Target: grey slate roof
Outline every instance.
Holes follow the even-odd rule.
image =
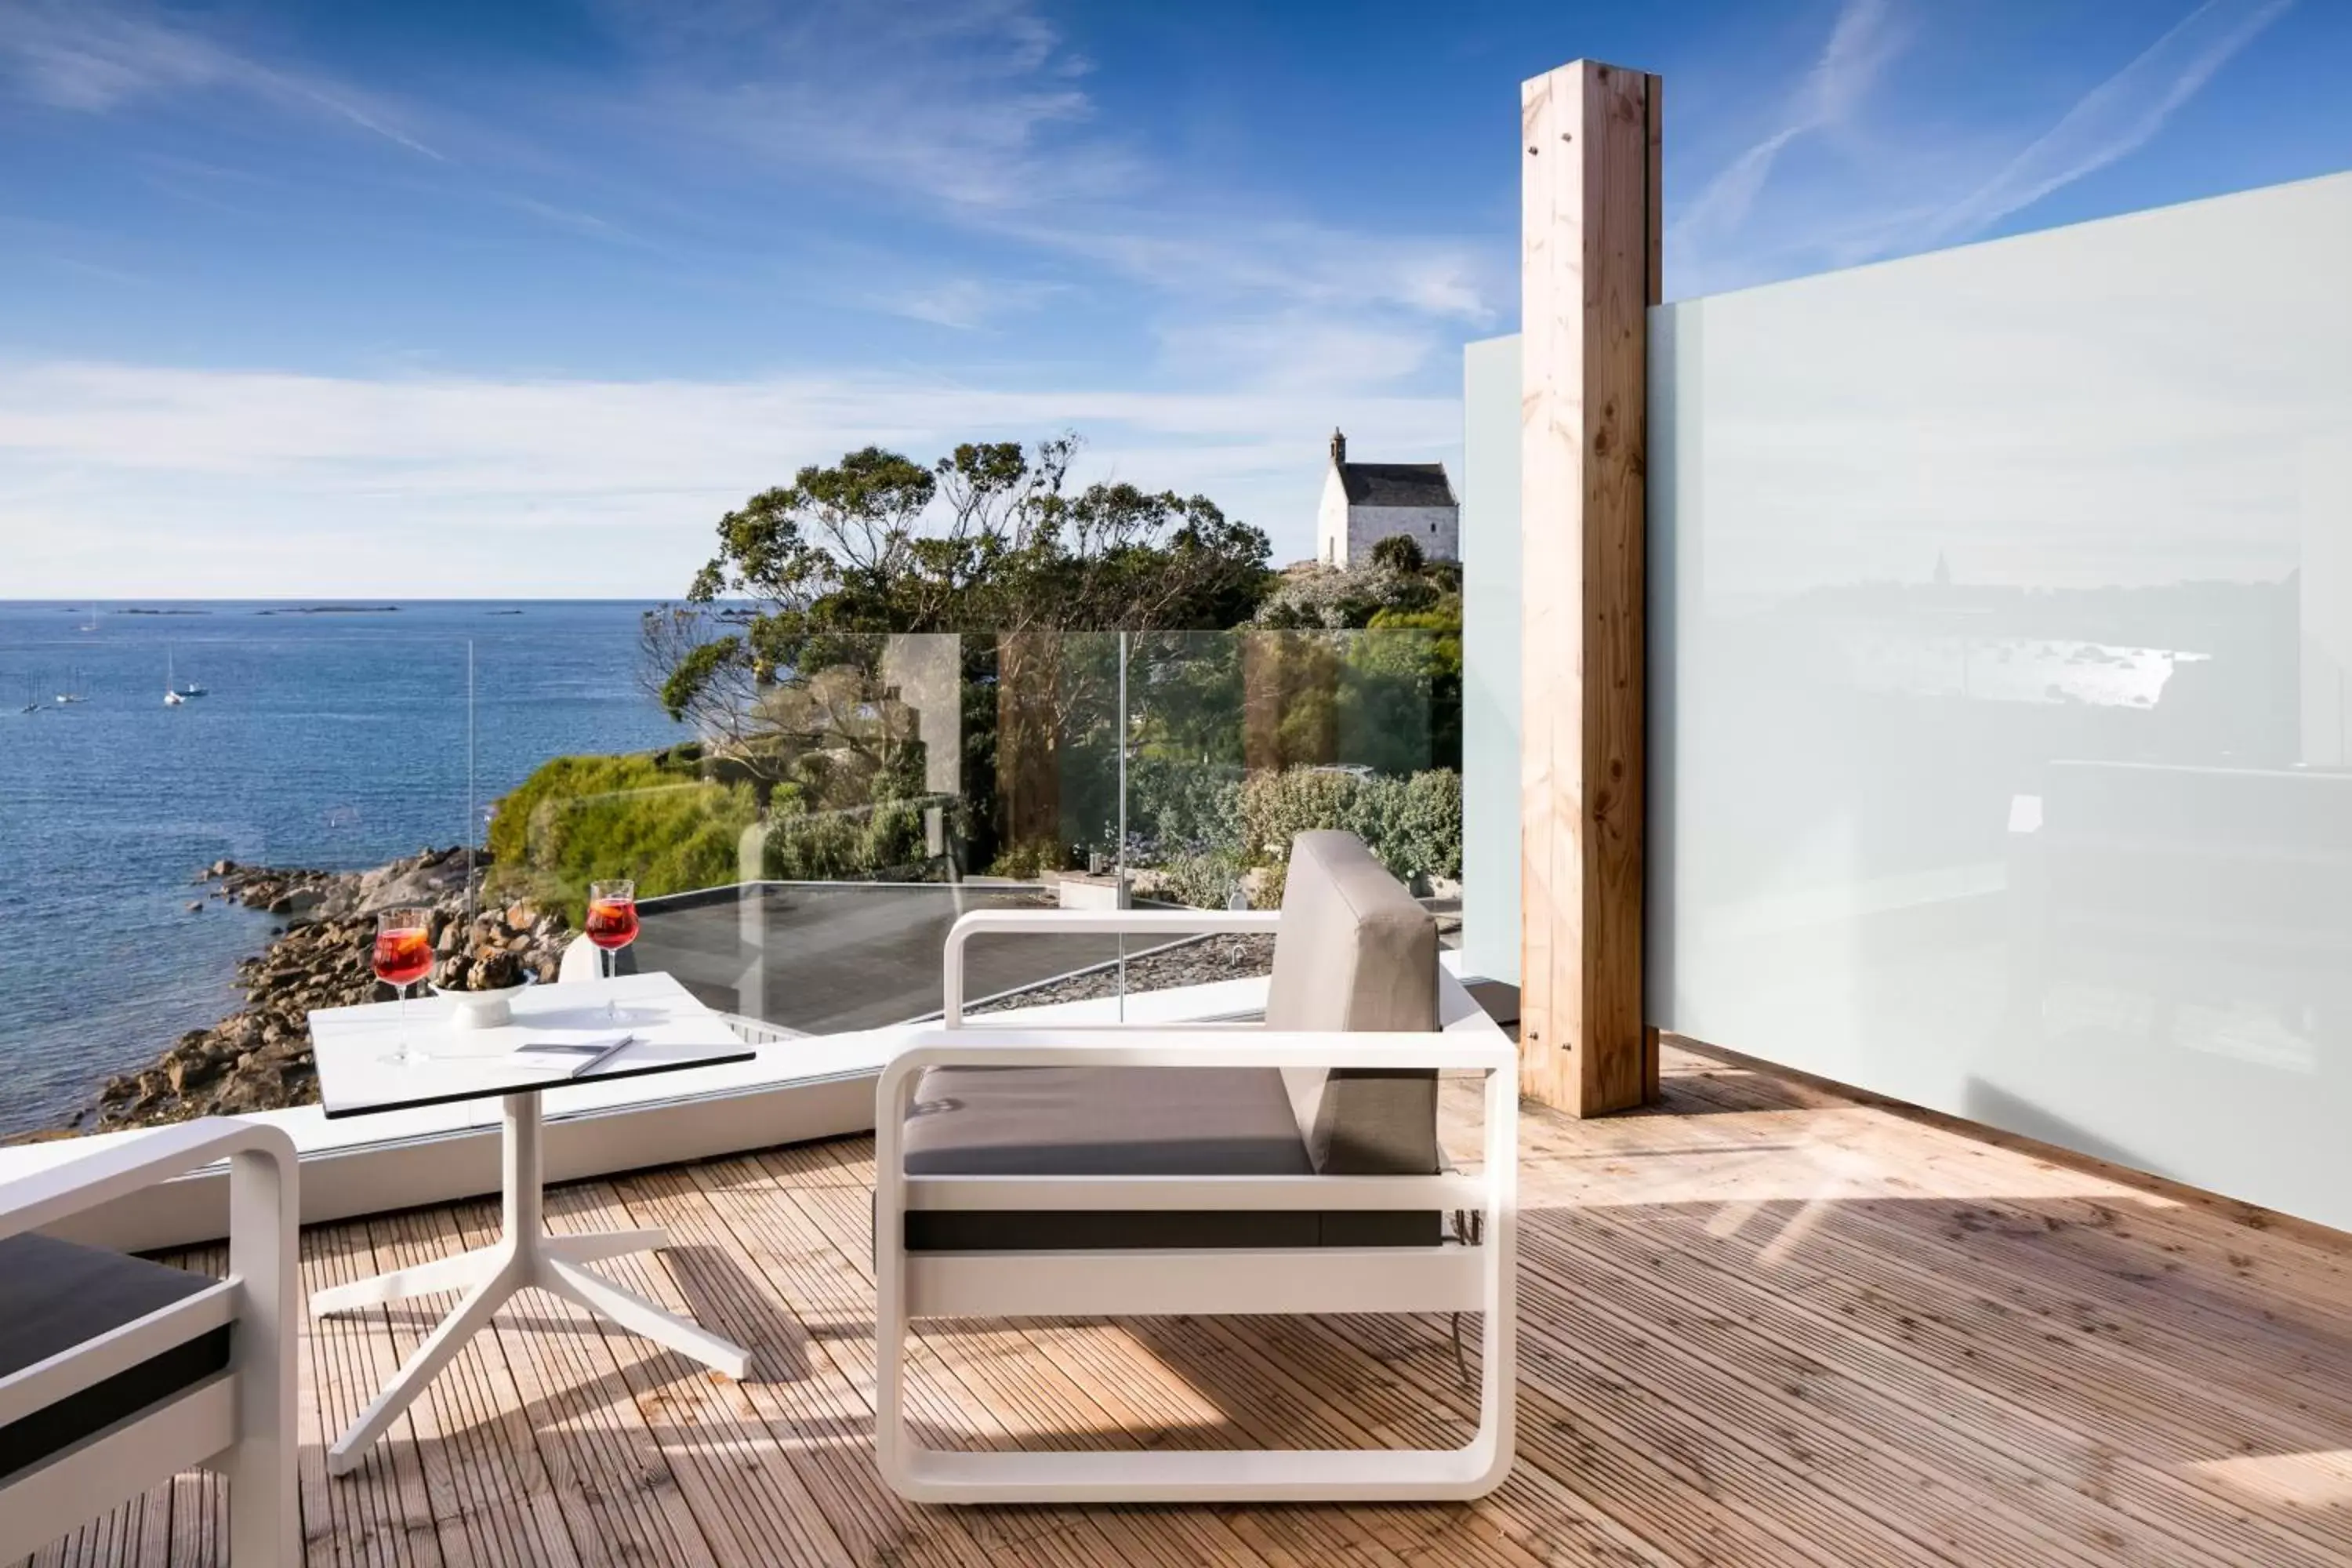
[[[1410,464],[1341,462],[1338,466],[1349,505],[1380,508],[1455,506],[1456,500],[1442,463]]]

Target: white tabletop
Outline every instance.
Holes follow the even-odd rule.
[[[324,1115],[339,1118],[747,1060],[756,1054],[716,1012],[698,1001],[667,973],[650,973],[604,980],[536,985],[513,999],[511,1025],[461,1032],[449,1026],[454,1003],[428,993],[410,998],[406,1020],[411,1044],[428,1058],[410,1064],[388,1060],[401,1040],[399,1005],[388,1003],[317,1010],[309,1015]],[[562,1068],[520,1065],[509,1054],[527,1042],[579,1043],[625,1032],[635,1039],[593,1071],[572,1077]],[[607,1000],[619,1004],[618,1022],[606,1016]]]

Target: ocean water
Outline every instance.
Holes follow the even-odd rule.
[[[0,1135],[56,1124],[90,1101],[106,1077],[151,1061],[185,1030],[213,1023],[238,1005],[234,963],[267,944],[268,919],[215,902],[191,915],[198,869],[223,857],[251,863],[355,869],[477,834],[488,804],[548,757],[567,752],[643,749],[685,739],[640,686],[635,603],[404,602],[390,613],[306,614],[299,603],[146,603],[100,606],[0,602]],[[168,672],[208,690],[175,708],[163,702]]]

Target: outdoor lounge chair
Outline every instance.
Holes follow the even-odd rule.
[[[882,1073],[877,1097],[877,1457],[887,1483],[910,1500],[1062,1502],[1465,1499],[1499,1486],[1512,1463],[1516,1056],[1512,1045],[1440,966],[1433,920],[1352,836],[1310,832],[1294,843],[1280,914],[1154,910],[998,910],[964,915],[947,940],[945,1026],[910,1037]],[[923,1447],[906,1426],[903,1343],[910,1321],[931,1318],[1467,1311],[1483,1314],[1479,1421],[1461,1449],[966,1452]],[[962,951],[979,932],[1181,932],[1273,931],[1276,950],[1263,1025],[1103,1026],[1066,1029],[977,1024],[962,1018]],[[1475,1176],[1447,1170],[1437,1140],[1439,1069],[1486,1074],[1484,1159]]]
[[[230,1479],[228,1548],[233,1568],[268,1568],[299,1562],[296,1482],[297,1199],[296,1151],[282,1130],[228,1119],[207,1119],[151,1131],[0,1186],[0,1562],[16,1562],[78,1525],[193,1467],[218,1468]],[[40,1228],[226,1157],[230,1167],[229,1274],[220,1279],[35,1233]]]

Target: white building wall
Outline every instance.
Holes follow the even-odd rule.
[[[1316,559],[1323,564],[1335,566],[1347,564],[1349,557],[1349,512],[1344,489],[1336,467],[1327,467],[1326,479],[1318,505],[1317,529]]]
[[[1459,509],[1453,507],[1377,508],[1358,506],[1348,509],[1346,528],[1347,552],[1339,563],[1368,562],[1371,546],[1382,538],[1402,534],[1412,536],[1428,560],[1459,560]]]

